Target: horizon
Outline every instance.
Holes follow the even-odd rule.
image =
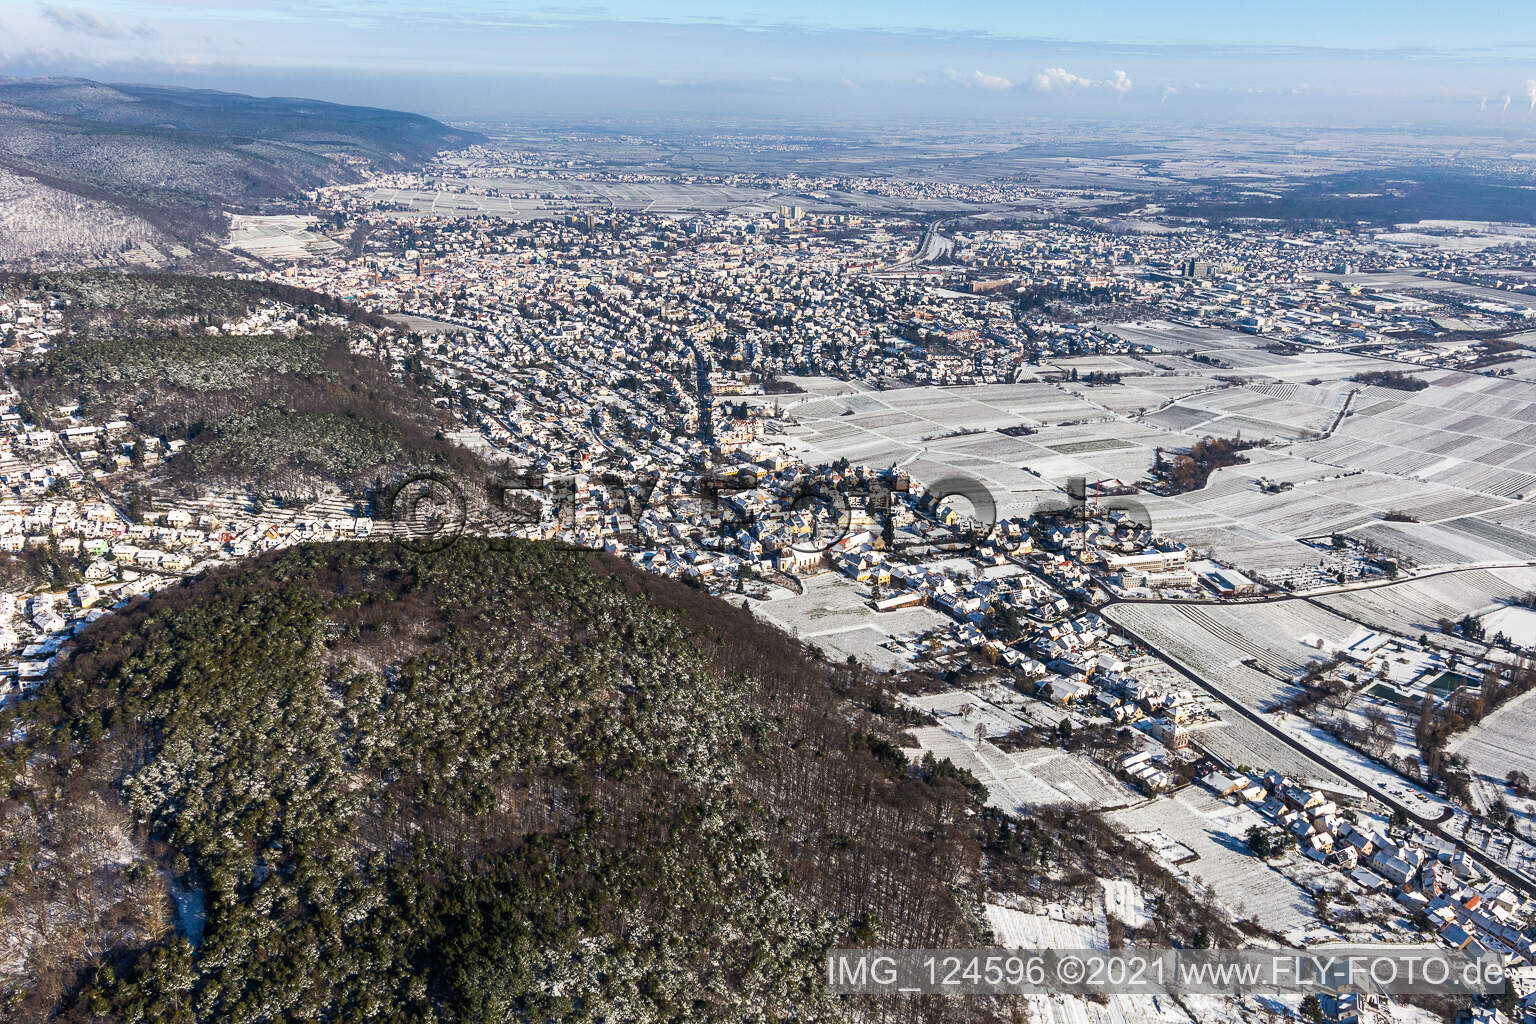
[[[1375,1],[1343,9],[1319,3],[1256,12],[1192,0],[1149,7],[1120,2],[1103,4],[1088,31],[1080,13],[965,3],[939,12],[909,3],[877,12],[869,5],[752,4],[730,19],[711,17],[701,3],[632,3],[625,10],[522,4],[503,10],[461,1],[422,11],[395,4],[257,9],[229,1],[199,6],[105,0],[85,6],[40,3],[0,16],[9,45],[0,50],[0,73],[18,77],[79,77],[105,82],[172,85],[407,109],[449,120],[510,121],[531,118],[737,117],[781,123],[874,123],[893,118],[947,118],[965,126],[1017,119],[1441,126],[1476,133],[1536,133],[1536,19],[1511,2],[1467,10],[1411,10]]]

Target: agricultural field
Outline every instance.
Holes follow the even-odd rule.
[[[1292,441],[1318,436],[1328,431],[1342,410],[1352,388],[1343,382],[1315,386],[1284,382],[1280,384],[1252,384],[1202,392],[1183,399],[1146,418],[1151,422],[1176,430],[1193,430],[1214,436],[1237,436],[1284,441]]]
[[[1510,772],[1519,771],[1536,781],[1536,692],[1530,692],[1497,709],[1481,722],[1451,739],[1450,750],[1465,756],[1474,775],[1482,784],[1489,801],[1494,797],[1503,798],[1513,811],[1524,818],[1527,828],[1536,823],[1536,799],[1516,797],[1504,783]]]
[[[1359,629],[1356,625],[1300,600],[1247,605],[1119,604],[1105,610],[1106,617],[1146,639],[1153,647],[1253,709],[1269,709],[1295,693],[1289,680],[1305,671],[1308,664],[1326,658],[1328,651],[1305,640],[1321,638],[1330,650]],[[1257,669],[1243,663],[1255,662]]]
[[[1357,791],[1313,758],[1306,757],[1252,722],[1223,707],[1219,712],[1216,722],[1198,725],[1191,729],[1191,739],[1196,745],[1233,765],[1261,771],[1272,767],[1308,786],[1321,786],[1332,792],[1353,793]]]
[[[1189,787],[1172,796],[1107,814],[1110,820],[1135,836],[1156,853],[1158,837],[1165,837],[1194,854],[1196,859],[1165,865],[1197,885],[1211,889],[1217,901],[1239,918],[1251,918],[1264,927],[1284,935],[1313,933],[1320,925],[1312,899],[1296,882],[1248,852],[1243,841],[1248,828],[1264,820],[1248,807],[1229,804],[1198,787]]]
[[[320,259],[340,252],[341,247],[330,239],[316,232],[314,218],[295,215],[279,215],[263,216],[238,214],[231,217],[228,247],[264,260],[276,262],[296,262]]]
[[[1456,621],[1466,615],[1476,615],[1499,607],[1505,600],[1536,588],[1536,566],[1503,569],[1472,569],[1316,598],[1316,602],[1336,611],[1341,615],[1375,628],[1410,636],[1438,632],[1440,620]],[[1436,643],[1465,647],[1469,654],[1481,649],[1470,645],[1456,644],[1450,637],[1437,637]]]
[[[957,715],[941,717],[941,725],[909,729],[918,746],[907,751],[909,758],[918,759],[929,753],[940,759],[948,758],[958,767],[968,770],[988,789],[988,805],[1017,814],[1026,814],[1033,808],[1048,806],[1070,806],[1088,809],[1122,807],[1140,800],[1140,794],[1087,758],[1046,746],[1007,753],[988,740],[977,741],[972,731],[975,721],[988,721],[988,715],[972,721]]]
[[[1105,950],[1109,947],[1105,908],[1052,905],[1040,911],[1027,911],[997,904],[987,904],[984,908],[986,922],[999,945],[1008,949]],[[1142,995],[1112,995],[1100,1000],[1060,994],[1022,997],[1029,1020],[1043,1024],[1192,1024],[1193,1019],[1182,1008],[1185,1001]],[[1218,997],[1196,998],[1201,1003],[1209,1002],[1213,1009],[1230,1011],[1231,1005]],[[1200,1020],[1227,1020],[1226,1012],[1208,1016],[1202,1011]]]
[[[752,604],[754,614],[825,650],[837,661],[852,655],[879,669],[897,669],[909,664],[908,659],[882,647],[893,636],[929,629],[950,622],[945,616],[928,608],[917,606],[881,613],[876,612],[867,605],[867,591],[831,571],[803,579],[804,593]]]
[[[1312,462],[1445,488],[1420,510],[1403,494],[1403,505],[1419,523],[1374,523],[1355,532],[1417,564],[1536,559],[1536,516],[1529,499],[1536,497],[1536,383],[1449,372],[1425,374],[1431,385],[1417,393],[1375,386],[1361,388],[1339,428],[1327,439],[1297,443],[1287,450]]]

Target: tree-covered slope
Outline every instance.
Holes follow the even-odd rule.
[[[190,1021],[819,1020],[844,1010],[820,994],[823,950],[844,941],[931,945],[974,941],[957,894],[976,877],[975,793],[950,773],[911,769],[896,751],[882,693],[860,669],[828,666],[744,611],[592,555],[543,545],[465,541],[428,556],[376,544],[300,548],[220,571],[100,620],[35,704],[11,711],[0,786],[0,914],[13,938],[0,952],[0,994],[16,1020],[41,1019],[52,1005],[65,1020]]]
[[[437,152],[483,141],[483,137],[416,114],[283,97],[261,98],[216,91],[98,83],[80,79],[0,79],[0,167],[52,188],[141,217],[165,236],[196,248],[217,240],[225,230],[223,207],[246,208],[326,184],[361,180],[361,167],[394,171],[423,163]]]
[[[97,422],[120,414],[150,438],[186,445],[157,476],[158,482],[251,487],[259,493],[310,496],[336,486],[350,490],[410,469],[441,468],[469,473],[473,460],[439,435],[445,421],[426,396],[372,354],[394,325],[331,298],[296,288],[259,282],[189,276],[90,273],[0,274],[0,302],[24,297],[62,306],[64,332],[45,353],[24,355],[6,371],[24,401],[23,414],[30,420],[61,428],[69,423],[57,410],[78,407],[80,417]],[[218,333],[220,325],[240,324],[265,311],[285,326],[282,333]]]

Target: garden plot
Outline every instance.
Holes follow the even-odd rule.
[[[1128,832],[1164,836],[1197,855],[1185,864],[1165,863],[1171,870],[1213,890],[1217,901],[1239,918],[1251,918],[1266,928],[1282,934],[1314,930],[1320,926],[1313,901],[1299,885],[1245,850],[1244,837],[1250,827],[1264,820],[1250,808],[1228,804],[1197,787],[1188,787],[1175,795],[1106,815]]]
[[[1452,751],[1466,756],[1473,772],[1490,786],[1507,796],[1503,781],[1512,770],[1522,771],[1531,779],[1536,780],[1536,690],[1520,696],[1492,713],[1477,725],[1453,738],[1450,745]]]

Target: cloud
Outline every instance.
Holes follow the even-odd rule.
[[[1039,91],[1056,91],[1074,88],[1088,88],[1093,84],[1091,80],[1071,73],[1061,67],[1045,68],[1034,76],[1033,83],[1035,89]]]
[[[1132,81],[1124,70],[1114,70],[1112,79],[1096,80],[1072,73],[1061,67],[1044,68],[1033,77],[1032,86],[1038,92],[1064,92],[1080,90],[1103,89],[1123,96],[1133,88]]]
[[[1160,102],[1165,104],[1170,98],[1181,95],[1181,90],[1172,86],[1165,86],[1161,94]]]
[[[1507,93],[1502,94],[1502,101],[1501,112],[1506,112],[1511,104],[1512,100],[1511,94]]]
[[[146,26],[125,28],[107,21],[90,11],[80,8],[66,8],[48,4],[41,4],[38,9],[42,17],[57,28],[67,32],[75,32],[99,38],[117,39],[130,36],[146,39],[156,36],[155,30]]]
[[[1536,111],[1536,79],[1526,81],[1526,94],[1530,102],[1529,110]]]
[[[1485,96],[1480,99],[1479,108],[1480,112],[1486,111],[1487,105],[1487,97]]]
[[[968,88],[977,88],[995,91],[1004,91],[1014,88],[1014,82],[1004,77],[990,74],[977,70],[967,74],[948,68],[943,72],[947,78]]]

